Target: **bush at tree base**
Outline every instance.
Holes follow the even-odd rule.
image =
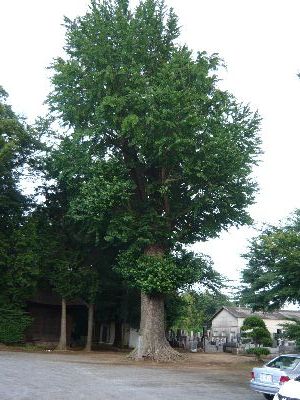
[[[5,308],[0,308],[0,343],[8,344],[19,343],[23,341],[24,337],[24,332],[31,323],[33,319],[27,315],[24,311],[19,309]]]
[[[247,355],[248,354],[255,355],[255,357],[259,360],[263,357],[261,356],[265,356],[270,354],[270,350],[268,348],[262,347],[256,347],[254,348],[250,348],[246,350]]]

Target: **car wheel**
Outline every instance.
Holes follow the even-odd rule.
[[[266,399],[269,400],[273,400],[274,396],[275,395],[269,394],[263,393],[265,394],[263,394]]]

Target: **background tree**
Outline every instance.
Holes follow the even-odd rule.
[[[26,275],[25,268],[28,272],[28,259],[30,251],[27,253],[27,246],[34,235],[34,226],[30,218],[25,217],[25,211],[28,213],[30,203],[28,198],[23,195],[19,187],[20,179],[24,166],[29,159],[34,147],[34,139],[30,129],[21,118],[17,116],[6,102],[7,94],[1,86],[0,89],[0,269],[1,276],[0,283],[0,293],[7,293],[7,287],[13,288],[14,294],[8,299],[8,303],[13,302],[21,303],[23,299],[23,295],[18,296],[17,291],[17,287],[23,288],[21,281],[26,279]],[[16,272],[17,264],[22,264],[24,269],[21,268]],[[27,241],[27,245],[24,245],[24,241]]]
[[[0,259],[0,343],[14,343],[23,341],[25,329],[31,324],[32,320],[25,311],[26,301],[32,297],[37,287],[40,276],[39,254],[37,244],[36,225],[34,217],[28,215],[25,219],[23,215],[18,223],[24,224],[19,227],[15,226],[13,231],[5,239],[0,246],[6,244],[6,257]]]
[[[272,346],[272,339],[270,333],[267,328],[262,318],[255,316],[250,316],[245,319],[241,328],[242,336],[245,341],[245,339],[258,346]]]
[[[294,323],[288,323],[283,325],[283,338],[285,338],[289,340],[295,341],[298,347],[300,347],[300,321],[298,320],[294,320]]]
[[[219,288],[215,291],[211,291],[205,290],[202,292],[191,290],[185,292],[180,295],[179,310],[177,316],[172,325],[172,329],[183,329],[187,331],[200,332],[202,333],[203,327],[208,325],[214,314],[223,306],[232,305],[232,303],[228,297],[220,292]]]
[[[299,303],[300,299],[300,212],[298,209],[286,223],[278,226],[271,226],[266,228],[255,238],[251,241],[248,253],[244,256],[247,260],[247,266],[242,272],[242,280],[244,284],[244,288],[242,292],[242,298],[245,303],[256,309],[277,309],[283,306],[286,302]]]
[[[101,300],[100,295],[104,288],[111,284],[111,272],[116,250],[108,246],[106,242],[103,240],[103,236],[96,238],[93,233],[85,231],[87,229],[80,227],[82,228],[77,230],[77,236],[81,238],[81,245],[82,265],[80,268],[81,280],[82,280],[80,296],[86,302],[88,309],[88,316],[87,337],[85,349],[87,351],[91,351],[92,345],[93,324],[95,313],[95,308],[101,308]],[[110,295],[110,301],[114,304],[114,291]],[[99,316],[102,321],[106,317],[98,312]]]
[[[53,91],[48,98],[51,109],[72,132],[61,146],[61,174],[70,182],[79,179],[79,195],[71,202],[73,218],[92,221],[98,226],[106,217],[110,221],[106,236],[107,240],[126,244],[127,249],[120,255],[118,269],[122,276],[142,291],[141,312],[141,346],[135,356],[166,360],[177,356],[169,347],[165,337],[164,314],[164,296],[201,279],[206,263],[182,252],[181,246],[216,236],[221,230],[233,225],[245,224],[251,221],[246,209],[252,203],[255,184],[249,176],[259,153],[259,140],[257,134],[259,119],[248,107],[238,104],[232,95],[218,88],[216,70],[223,64],[216,55],[209,56],[205,53],[194,54],[185,46],[181,47],[176,43],[179,33],[177,18],[172,10],[167,10],[163,1],[146,0],[138,5],[134,12],[130,11],[126,0],[100,2],[92,1],[88,14],[73,21],[66,19],[66,57],[56,59],[53,64]]]
[[[42,274],[45,280],[50,283],[54,291],[60,295],[62,300],[61,307],[61,325],[60,338],[58,346],[59,350],[67,350],[67,301],[79,297],[82,292],[83,281],[82,276],[83,256],[81,251],[81,245],[77,242],[75,227],[67,217],[65,204],[66,202],[66,193],[60,188],[53,185],[51,189],[46,194],[45,204],[39,210],[39,245],[41,256],[41,262]]]
[[[7,103],[7,94],[0,85],[0,306],[1,310],[0,317],[0,342],[20,341],[24,330],[31,321],[24,313],[24,301],[35,289],[39,272],[38,263],[38,254],[36,247],[36,226],[35,219],[31,214],[32,203],[28,197],[24,196],[20,188],[20,181],[26,168],[29,173],[29,168],[32,164],[32,157],[39,145],[35,133],[26,123],[24,119],[15,114]]]
[[[83,298],[87,300],[88,313],[88,317],[87,336],[85,350],[86,351],[90,352],[92,348],[92,342],[93,328],[95,305],[97,293],[99,289],[99,275],[97,270],[93,264],[85,265],[80,271],[82,275],[82,289],[81,294]]]

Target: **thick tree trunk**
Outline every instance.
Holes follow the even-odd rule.
[[[61,310],[61,327],[59,343],[57,347],[57,350],[67,350],[67,336],[66,327],[67,323],[66,318],[66,301],[63,297],[62,299]]]
[[[140,335],[138,345],[131,354],[132,359],[148,359],[166,362],[171,361],[175,361],[183,357],[182,355],[173,349],[168,342],[165,335],[165,320],[164,297],[162,294],[151,294],[141,293],[141,308]],[[164,255],[164,251],[159,245],[152,245],[154,246],[149,246],[145,253],[149,256],[159,257]]]
[[[165,322],[164,299],[163,295],[150,295],[142,293],[141,296],[141,321],[139,342],[137,348],[131,353],[131,357],[136,360],[145,359],[165,362],[178,360],[183,356],[173,349],[168,342],[165,335]]]
[[[92,347],[93,326],[94,312],[94,304],[89,304],[88,307],[88,323],[87,338],[86,342],[85,351],[90,352]]]

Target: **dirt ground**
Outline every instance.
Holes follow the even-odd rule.
[[[42,351],[27,351],[25,352],[44,353],[54,356],[59,354],[65,358],[70,362],[74,361],[74,362],[94,364],[128,365],[139,367],[175,369],[180,369],[184,370],[188,369],[193,370],[203,369],[208,370],[221,370],[225,373],[227,371],[245,375],[243,374],[249,370],[249,376],[253,367],[263,364],[256,361],[253,357],[241,355],[233,355],[230,353],[224,353],[220,352],[216,353],[205,353],[201,352],[195,353],[184,353],[184,359],[175,363],[160,363],[149,361],[132,361],[127,357],[130,352],[124,351],[93,351],[89,353],[82,351],[70,350],[65,352],[44,350]],[[8,346],[0,346],[0,351],[24,351],[24,349],[7,347]]]

